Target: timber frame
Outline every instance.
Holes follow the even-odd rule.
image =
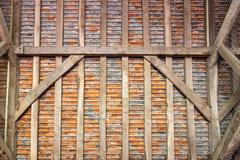
[[[212,159],[220,159],[233,154],[239,143],[233,138],[239,136],[240,132],[240,108],[238,107],[234,117],[225,134],[221,140],[220,133],[219,124],[224,118],[240,101],[240,88],[234,92],[231,98],[226,102],[218,114],[217,105],[217,64],[218,52],[240,77],[240,60],[224,44],[225,41],[234,23],[240,9],[240,0],[233,0],[220,30],[211,48],[210,47],[198,48],[192,48],[190,42],[191,38],[187,28],[191,25],[189,18],[189,7],[184,7],[186,12],[184,16],[185,40],[184,48],[175,48],[171,46],[170,17],[170,8],[168,2],[166,2],[165,15],[165,24],[166,38],[166,47],[150,47],[149,42],[149,36],[148,17],[144,15],[144,47],[140,48],[128,48],[127,43],[127,25],[123,25],[123,48],[118,48],[106,47],[106,0],[103,0],[103,8],[101,24],[101,47],[97,48],[84,47],[84,35],[83,31],[84,21],[84,8],[81,8],[80,25],[81,34],[80,47],[62,47],[62,34],[57,34],[59,41],[57,47],[39,47],[39,28],[35,27],[36,40],[34,38],[34,47],[25,47],[19,46],[18,37],[19,31],[17,21],[18,16],[14,16],[16,19],[12,22],[17,24],[13,30],[14,33],[11,37],[7,28],[1,8],[0,10],[0,36],[4,38],[0,45],[0,57],[7,53],[9,60],[9,78],[8,101],[8,118],[7,137],[5,141],[0,137],[1,148],[6,153],[9,159],[14,159],[15,153],[15,123],[28,108],[32,107],[33,112],[37,112],[37,100],[49,87],[55,84],[55,90],[61,90],[61,77],[80,62],[79,75],[83,72],[83,64],[84,56],[101,56],[101,105],[101,123],[105,125],[106,97],[106,63],[106,56],[122,56],[123,71],[126,75],[128,71],[128,56],[136,56],[144,57],[145,71],[146,78],[150,73],[149,69],[151,65],[167,78],[167,88],[173,88],[174,85],[183,95],[187,97],[188,119],[193,119],[192,115],[194,107],[210,122],[211,144]],[[34,56],[34,61],[39,62],[39,56],[44,56],[50,54],[61,56],[70,56],[63,62],[58,56],[58,64],[56,69],[45,80],[40,83],[37,81],[31,92],[16,106],[16,92],[17,56]],[[171,71],[170,66],[172,60],[170,56],[185,56],[186,65],[189,67],[191,60],[190,56],[198,56],[209,57],[208,62],[208,105],[192,91],[192,79],[187,79],[183,81]],[[123,112],[123,129],[128,132],[128,116],[126,113],[128,109],[128,100],[129,96],[127,92],[128,79],[126,76],[123,80],[123,103],[124,107]],[[101,125],[102,127],[100,146],[100,158],[106,159],[106,147],[104,130],[107,126]],[[127,150],[123,150],[122,157],[128,160],[128,138],[123,141],[123,145]],[[77,130],[79,135],[77,143],[80,147],[83,142],[83,128],[79,127]],[[59,11],[57,23],[61,26],[63,25],[62,18],[62,4],[59,0]],[[145,149],[151,151],[151,146],[149,143],[152,137],[145,136]],[[146,119],[145,126],[147,127],[151,126],[149,119],[151,119],[150,113],[146,112],[145,119]],[[173,126],[172,117],[167,121],[170,125],[168,133],[173,135]],[[148,100],[150,95],[146,93],[145,98],[147,102],[145,109],[148,111],[151,103]],[[76,155],[80,158],[83,158],[83,148],[79,147]],[[192,159],[196,158],[196,146],[190,150]],[[165,64],[156,56],[168,56]],[[57,160],[60,154],[58,148],[54,152],[54,156]],[[143,0],[144,12],[148,12],[146,5],[148,0]],[[79,106],[83,106],[83,97],[79,97]],[[172,108],[168,108],[168,115],[173,117]],[[174,151],[171,147],[168,152],[169,159]],[[36,159],[36,152],[31,152],[31,159]],[[19,2],[15,0],[13,8],[19,7]],[[190,143],[194,145],[195,139],[190,136]],[[195,128],[190,122],[188,124],[193,132]],[[151,155],[149,151],[145,157],[151,160]],[[123,24],[127,22],[127,14],[123,19]],[[55,133],[59,132],[60,126],[56,126]],[[54,141],[59,145],[59,135]],[[173,141],[170,137],[168,146],[172,145]],[[83,111],[79,109],[77,115],[82,115]],[[185,6],[189,5],[190,0],[186,0]],[[39,12],[36,11],[35,18],[39,17]],[[80,90],[78,94],[83,95],[84,90]],[[84,82],[80,80],[79,86],[82,86]],[[57,33],[61,33],[62,27],[60,27]],[[79,124],[83,123],[83,119],[79,119]],[[36,21],[36,26],[40,26],[39,21]],[[166,93],[170,98],[173,93]],[[150,128],[146,131],[146,135],[150,132]],[[56,104],[60,109],[62,104]],[[3,111],[0,110],[0,114],[4,115]],[[55,121],[60,121],[57,116]],[[145,82],[151,82],[148,78]],[[173,102],[170,99],[169,105]],[[209,6],[212,1],[208,1]],[[37,80],[39,75],[35,75]],[[146,87],[150,83],[145,83]],[[31,133],[32,135],[36,135],[36,133]],[[124,10],[128,10],[124,6]],[[128,137],[127,133],[124,137]]]

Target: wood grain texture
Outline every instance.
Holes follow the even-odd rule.
[[[145,146],[145,155],[147,160],[151,160],[152,158],[152,126],[151,109],[151,104],[152,106],[151,99],[151,65],[145,58],[144,61],[144,103],[145,107],[144,112],[145,113],[144,120],[144,126],[145,134],[144,138]]]
[[[77,119],[77,159],[79,160],[83,160],[84,158],[84,151],[83,153],[84,145],[84,76],[84,60],[83,60],[79,62],[78,78],[79,83],[78,92],[78,102]]]
[[[106,57],[100,57],[100,124],[99,122],[100,128],[100,145],[99,158],[103,160],[107,159],[106,158]]]
[[[186,100],[187,114],[188,133],[189,145],[190,151],[190,155],[191,159],[197,159],[196,141],[196,135],[195,122],[194,105],[188,100]],[[192,58],[185,58],[185,80],[187,85],[192,89],[193,89],[193,83],[192,66]]]
[[[31,109],[31,143],[30,147],[31,145],[30,151],[31,149],[31,159],[33,160],[37,160],[38,148],[38,115],[39,101],[38,99],[32,104]],[[39,68],[40,58],[38,57],[33,57],[33,81],[32,88],[34,89],[38,86],[39,82]]]
[[[27,56],[39,55],[44,56],[49,56],[49,54],[56,56],[57,55],[77,55],[98,56],[108,55],[117,56],[143,56],[147,55],[178,56],[201,56],[205,57],[209,55],[209,47],[197,48],[174,47],[169,47],[167,48],[163,46],[157,46],[145,48],[143,47],[111,47],[56,47],[25,47],[21,46],[15,49],[17,50],[14,52],[18,55]]]
[[[61,155],[61,126],[62,102],[62,78],[59,78],[55,83],[55,102],[54,119],[54,151],[53,153],[54,159],[60,159]],[[56,67],[58,67],[62,65],[62,57],[56,57]]]
[[[129,70],[128,61],[128,57],[122,57],[122,120],[123,118],[122,123],[122,149],[123,147],[122,154],[122,160],[129,159]]]

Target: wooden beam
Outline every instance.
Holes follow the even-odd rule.
[[[61,157],[61,127],[62,103],[62,78],[59,78],[55,83],[55,102],[54,119],[54,151],[53,153],[54,159],[60,159]],[[56,57],[56,67],[60,67],[62,64],[62,57]]]
[[[106,158],[106,124],[106,80],[107,76],[106,57],[100,57],[100,125],[100,151],[99,156],[100,154],[100,159],[105,160]]]
[[[6,22],[1,8],[0,6],[0,36],[1,38],[9,43],[11,43],[11,40],[9,30],[8,30]]]
[[[218,117],[218,105],[217,101],[218,81],[218,66],[216,65],[212,67],[207,66],[207,102],[211,109],[211,121],[209,124],[209,136],[210,152],[210,156],[212,156],[213,151],[214,153],[215,148],[219,141],[221,137],[220,134],[220,127]],[[206,20],[207,20],[207,46],[212,46],[214,43],[216,35],[216,27],[214,21],[213,22],[214,17],[212,8],[213,8],[215,2],[211,0],[207,0],[206,2],[207,14],[208,15]]]
[[[219,121],[222,121],[233,108],[239,103],[240,99],[239,96],[240,98],[240,87],[239,89],[235,91],[229,99],[224,103],[219,112]]]
[[[35,12],[34,19],[35,19],[34,22],[34,46],[40,46],[40,30],[41,26],[40,28],[41,24],[40,26],[41,18],[41,0],[35,0],[35,9],[34,14]]]
[[[83,160],[84,158],[84,75],[84,60],[83,60],[79,62],[78,79],[79,84],[78,91],[78,102],[77,119],[77,159],[79,160]]]
[[[122,44],[123,48],[128,48],[128,24],[129,26],[128,21],[128,0],[124,0],[122,3]]]
[[[10,46],[10,48],[13,48],[13,46],[11,39],[10,34],[7,27],[4,17],[4,16],[2,11],[0,7],[0,35],[4,41],[5,40]],[[10,61],[12,65],[15,65],[16,63],[16,57],[13,51],[13,49],[12,50],[8,52],[8,56]]]
[[[7,103],[6,102],[7,106],[6,105],[7,111],[5,117],[8,117],[4,119],[8,122],[7,123],[5,129],[6,130],[6,134],[7,136],[5,137],[6,141],[6,143],[13,153],[15,156],[16,150],[16,132],[15,115],[17,96],[17,75],[18,71],[17,64],[16,58],[15,61],[10,61],[9,59],[8,66],[8,80],[7,95],[7,99],[6,97]],[[10,52],[9,54],[13,55],[14,52],[13,48],[10,48],[9,51]]]
[[[7,145],[4,141],[1,135],[0,138],[0,151],[1,149],[3,153],[4,152],[7,156],[8,159],[11,160],[15,160],[15,158],[13,154]]]
[[[183,14],[184,18],[184,45],[185,47],[189,47],[193,46],[190,44],[192,43],[191,40],[191,0],[184,0],[184,16]]]
[[[57,3],[57,7],[56,22],[56,43],[57,47],[62,47],[63,43],[63,33],[64,35],[63,30],[63,5],[64,7],[63,3],[63,0],[58,0]]]
[[[193,104],[188,100],[186,100],[187,114],[188,133],[189,144],[190,149],[190,159],[195,160],[193,159],[197,159],[196,139],[195,119],[194,108]],[[188,57],[190,58],[185,58],[185,80],[187,85],[192,89],[193,89],[192,68],[192,58]]]
[[[228,48],[222,44],[219,47],[218,51],[219,53],[223,58],[231,67],[240,77],[240,61]]]
[[[82,48],[85,44],[84,40],[85,38],[85,34],[84,30],[85,26],[84,21],[85,23],[85,0],[79,0],[79,5],[80,3],[79,10],[80,10],[79,13],[79,44]]]
[[[58,67],[43,81],[33,90],[26,96],[24,100],[22,100],[17,108],[15,116],[15,120],[17,121],[20,117],[29,107],[36,99],[40,96],[55,82],[62,76],[79,62],[83,57],[84,56],[78,56],[74,55],[76,56],[71,56],[66,59],[61,66]]]
[[[169,56],[203,56],[205,57],[209,55],[209,47],[197,48],[174,47],[167,47],[159,46],[146,48],[142,47],[130,47],[126,48],[116,47],[56,47],[25,47],[21,46],[17,48],[16,49],[15,53],[20,56],[28,56],[39,55],[44,56],[55,55],[59,55],[63,56],[68,55],[77,55],[98,56],[108,55],[121,56],[144,56],[148,55]]]
[[[12,0],[13,5],[12,16],[12,21],[11,19],[12,25],[11,24],[12,28],[12,40],[13,44],[15,44],[17,46],[21,45],[20,44],[20,28],[21,16],[20,12],[21,14],[21,1],[17,0]]]
[[[60,159],[61,157],[61,126],[62,102],[62,78],[59,78],[55,83],[55,101],[54,120],[54,148],[53,155],[54,159]],[[57,3],[57,9],[56,26],[57,24],[56,33],[56,46],[58,47],[62,47],[63,43],[63,32],[64,34],[63,27],[63,16],[64,4],[63,0],[58,0]],[[62,58],[61,56],[57,56],[56,59],[56,67],[58,67],[62,65]]]
[[[10,45],[5,41],[1,41],[0,44],[0,58],[3,56],[10,47]]]
[[[208,62],[208,66],[211,67],[215,64],[216,64],[218,57],[217,52],[220,45],[224,43],[228,35],[232,28],[239,12],[240,8],[240,1],[238,0],[234,0],[232,1],[227,13],[220,29],[215,41],[211,50],[211,56],[209,58]]]
[[[129,159],[129,70],[128,57],[122,57],[122,154],[121,158],[122,160],[126,160]]]
[[[151,116],[151,65],[145,58],[144,61],[144,102],[145,107],[144,111],[145,115],[144,120],[144,131],[145,129],[144,138],[145,154],[146,160],[151,160],[152,158],[152,132],[151,127],[152,129]],[[149,26],[149,17],[148,4],[149,4],[148,0],[142,0],[143,12],[143,35],[144,47],[149,49],[150,45]]]
[[[238,108],[226,131],[221,140],[217,146],[216,149],[213,154],[213,158],[214,160],[223,159],[228,159],[232,158],[233,155],[240,145],[240,138],[239,140],[240,134],[240,107],[238,107]]]
[[[38,119],[39,105],[39,101],[38,99],[32,104],[31,115],[31,136],[30,147],[31,155],[30,153],[31,160],[37,160],[38,156]],[[32,71],[33,77],[33,84],[32,86],[33,90],[38,86],[40,77],[39,74],[39,70],[40,58],[38,57],[33,57],[33,73]]]
[[[167,159],[169,160],[173,160],[175,158],[174,141],[174,117],[173,100],[173,85],[171,81],[169,81],[166,77],[166,90],[167,108],[167,125],[168,123],[167,132]],[[168,67],[172,72],[172,58],[168,57],[166,59],[166,67]]]
[[[107,0],[101,0],[101,45],[102,47],[106,47],[107,45]]]
[[[147,160],[151,160],[152,158],[152,132],[151,127],[152,129],[151,114],[151,78],[151,65],[145,58],[144,60],[144,97],[145,109],[144,126],[145,134],[144,138],[145,144],[145,151],[146,155],[145,155]]]
[[[221,138],[220,131],[220,127],[218,117],[218,105],[217,101],[218,79],[218,69],[217,65],[216,65],[211,68],[208,67],[207,74],[207,98],[208,104],[211,108],[211,121],[209,125],[210,146],[210,150],[211,156],[214,151],[216,146]]]
[[[190,89],[181,79],[176,76],[175,75],[170,69],[163,64],[163,63],[158,57],[154,56],[145,56],[146,59],[160,72],[166,77],[174,84],[176,88],[178,88],[180,92],[190,100],[204,117],[209,121],[210,121],[210,110],[209,106]]]

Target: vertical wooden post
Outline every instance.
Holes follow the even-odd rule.
[[[106,158],[106,69],[107,71],[106,64],[107,58],[105,57],[100,57],[100,158],[101,160],[105,160]],[[101,7],[101,45],[102,47],[106,47],[107,45],[107,37],[106,39],[107,33],[107,0],[102,0]]]
[[[190,159],[197,159],[196,144],[195,122],[194,109],[194,105],[187,99],[186,98],[187,116],[188,131],[189,149],[189,155]],[[189,48],[192,46],[191,35],[191,1],[189,0],[185,0],[184,3],[184,47]],[[188,57],[186,58],[185,59],[185,80],[187,85],[192,89],[193,89],[192,74],[192,58]]]
[[[55,101],[54,120],[54,154],[53,152],[54,159],[60,159],[61,157],[61,119],[62,101],[62,78],[59,78],[55,83]],[[59,67],[62,63],[62,57],[56,57],[56,67]]]
[[[145,144],[145,155],[147,160],[151,160],[152,158],[152,136],[151,138],[152,133],[151,128],[152,128],[151,124],[151,64],[145,58],[144,60],[144,93],[145,111],[145,120],[144,124],[145,134],[144,138]],[[148,48],[149,46],[150,48],[150,44],[149,25],[149,17],[148,4],[148,0],[142,0],[143,12],[143,31],[144,47]]]
[[[145,118],[144,116],[145,121],[144,126],[145,124],[145,151],[147,160],[151,160],[152,158],[152,132],[151,127],[152,129],[151,122],[151,65],[145,58],[144,60],[144,94],[145,112]]]
[[[173,100],[173,85],[170,80],[166,79],[166,90],[167,108],[167,125],[168,123],[167,130],[167,156],[168,160],[173,160],[175,156],[174,145],[174,117]],[[170,69],[172,69],[172,58],[166,57],[166,66]]]
[[[221,138],[220,131],[219,119],[217,118],[219,117],[218,112],[217,96],[218,88],[218,67],[216,63],[215,65],[211,67],[207,66],[207,96],[208,104],[211,108],[211,121],[209,124],[209,131],[210,151],[210,156],[213,153],[217,145]],[[213,45],[215,37],[216,37],[215,32],[215,26],[212,20],[213,20],[212,9],[214,1],[208,0],[208,8],[209,30],[209,42],[208,46]]]
[[[77,120],[77,160],[83,160],[84,158],[84,60],[81,60],[79,64],[78,76],[79,80],[78,95],[78,101]],[[85,44],[84,40],[85,34],[84,30],[85,10],[85,0],[79,0],[79,41],[79,45],[83,48]]]
[[[16,127],[14,115],[15,115],[15,109],[17,98],[17,78],[18,72],[17,61],[13,64],[8,61],[8,83],[6,99],[6,106],[7,110],[6,117],[6,125],[5,132],[6,137],[5,138],[7,146],[10,148],[14,156],[16,155]],[[12,8],[11,15],[12,13],[11,22],[12,40],[15,45],[20,45],[20,7],[21,1],[17,0],[13,0],[12,3]],[[11,49],[8,51],[14,53],[14,49]]]
[[[122,57],[122,160],[126,160],[129,159],[129,81],[129,76],[128,74],[129,70],[128,61],[128,57]]]
[[[173,100],[173,84],[167,78],[166,81],[166,90],[167,108],[167,125],[168,123],[167,130],[167,159],[169,160],[173,160],[175,156],[174,149],[174,119]],[[168,0],[164,0],[164,20],[165,38],[165,47],[169,48],[170,47],[172,46],[171,24],[171,10],[170,1]],[[170,69],[172,69],[172,58],[170,57],[166,57],[166,66]]]
[[[33,160],[37,160],[38,142],[38,113],[39,101],[38,99],[32,104],[31,111],[31,159]],[[39,83],[39,60],[40,58],[36,56],[36,57],[33,58],[33,89],[36,88]]]
[[[124,0],[122,3],[122,47],[127,48],[128,46],[128,0]]]
[[[124,160],[129,159],[129,76],[128,74],[129,70],[128,61],[128,57],[122,57],[122,154],[121,159]],[[128,46],[128,0],[124,0],[122,3],[122,47],[127,48]]]
[[[196,139],[195,122],[194,105],[188,100],[186,100],[187,112],[187,117],[188,131],[189,145],[190,155],[190,159],[197,159],[196,143]],[[190,57],[186,58],[185,59],[185,80],[187,85],[192,89],[193,89],[192,71],[192,58],[188,58]]]
[[[31,133],[30,156],[32,160],[37,160],[38,146],[38,113],[39,101],[37,100],[32,104],[31,113]],[[35,11],[34,30],[34,46],[40,46],[40,30],[41,12],[41,0],[35,0]],[[36,57],[33,57],[33,90],[39,83],[39,64],[40,59],[38,56],[34,56]]]
[[[79,160],[83,160],[84,158],[84,151],[83,153],[84,145],[84,60],[82,60],[81,62],[80,60],[78,74],[79,79],[78,96],[78,102],[77,119],[77,159]]]
[[[59,78],[55,83],[55,99],[54,122],[54,148],[53,155],[54,159],[60,159],[61,157],[61,120],[62,102],[62,78]],[[63,43],[63,0],[58,0],[57,3],[57,8],[56,27],[57,25],[56,32],[56,43],[57,47],[61,47]],[[56,67],[60,66],[62,63],[62,57],[58,56],[57,58],[56,56]]]
[[[101,160],[105,160],[106,158],[106,68],[106,57],[101,57],[100,60],[100,158]]]
[[[85,0],[79,0],[79,6],[80,4],[79,9],[79,45],[82,47],[84,47],[85,31],[84,30],[84,23],[85,17],[84,19],[85,15]]]

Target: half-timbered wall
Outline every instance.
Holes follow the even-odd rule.
[[[169,135],[173,135],[173,147],[175,159],[189,159],[191,150],[189,138],[188,109],[188,103],[186,98],[174,85],[171,89],[171,83],[154,66],[150,66],[150,70],[145,70],[148,66],[143,57],[126,57],[110,56],[106,57],[97,56],[93,57],[86,57],[76,65],[37,99],[37,109],[32,105],[16,123],[16,155],[18,160],[29,159],[35,156],[39,159],[55,159],[56,155],[63,159],[76,159],[82,156],[85,159],[101,159],[105,153],[107,159],[121,159],[124,151],[130,159],[146,159],[147,155],[146,142],[146,101],[147,89],[151,91],[149,100],[151,104],[150,115],[150,127],[151,131],[150,152],[152,159],[167,159],[169,152]],[[98,47],[102,46],[115,47],[139,47],[146,46],[144,39],[144,11],[143,0],[128,0],[127,6],[120,0],[85,0],[83,4],[82,0],[62,0],[62,8],[57,7],[59,0],[21,0],[20,42],[22,46],[63,46],[70,47],[81,46]],[[170,42],[166,41],[164,0],[148,0],[149,34],[149,40],[150,46],[168,46],[186,47],[186,39],[184,29],[184,0],[169,0],[170,8],[170,33],[171,37]],[[19,56],[18,103],[23,100],[36,84],[36,78],[41,82],[63,61],[67,58],[52,55],[44,56]],[[192,88],[195,94],[207,102],[206,66],[207,62],[206,57],[191,57],[190,69],[185,57],[160,57],[161,61],[168,65],[170,69],[184,81],[192,79]],[[206,0],[190,0],[190,7],[191,14],[190,43],[187,47],[206,47],[208,41],[206,19],[207,13]],[[194,108],[193,125],[194,129],[197,159],[209,159],[210,149],[209,129],[208,122],[198,110]],[[218,76],[219,80],[218,91],[218,101],[219,109],[230,96],[233,90],[233,74],[231,69],[223,59],[219,59],[218,66]],[[229,1],[214,0],[213,21],[217,34],[228,8]],[[6,101],[7,65],[7,60],[0,59],[0,105]],[[39,43],[36,43],[36,20],[36,2],[40,2]],[[228,38],[227,44],[237,44],[239,37],[235,35],[239,21],[237,21],[231,33],[232,37]],[[102,43],[104,39],[102,27],[103,20],[101,15],[106,12],[106,45]],[[1,0],[0,5],[7,6],[4,10],[8,24],[10,24],[9,7],[6,0]],[[223,133],[232,117],[232,112],[221,123],[221,133]],[[81,8],[84,12],[84,33],[81,32]],[[83,95],[83,113],[79,113],[79,100]],[[173,109],[173,118],[170,123],[168,111],[169,106]],[[106,120],[102,116],[102,106],[106,107]],[[4,123],[0,118],[0,132],[4,131]],[[58,13],[62,9],[63,13],[61,23],[58,18]],[[36,118],[38,124],[33,133],[33,122]],[[127,21],[124,21],[123,10],[127,12]],[[169,130],[169,123],[173,124],[173,134]],[[186,71],[191,70],[191,77],[187,77]],[[106,11],[101,12],[105,1]],[[123,99],[128,99],[125,107]],[[123,33],[127,25],[127,34]],[[130,118],[126,121],[125,113]],[[105,106],[102,101],[105,96]],[[31,150],[36,150],[36,156]],[[123,127],[129,126],[128,131]],[[37,114],[33,115],[33,108]],[[34,77],[38,72],[39,77]],[[147,80],[145,75],[150,75]],[[62,23],[62,29],[58,30]],[[83,128],[80,132],[81,127],[79,120]],[[105,144],[106,150],[102,148]],[[56,115],[60,116],[56,120]],[[60,129],[55,126],[60,125]],[[168,105],[171,100],[172,104]],[[150,82],[147,86],[146,82]]]

